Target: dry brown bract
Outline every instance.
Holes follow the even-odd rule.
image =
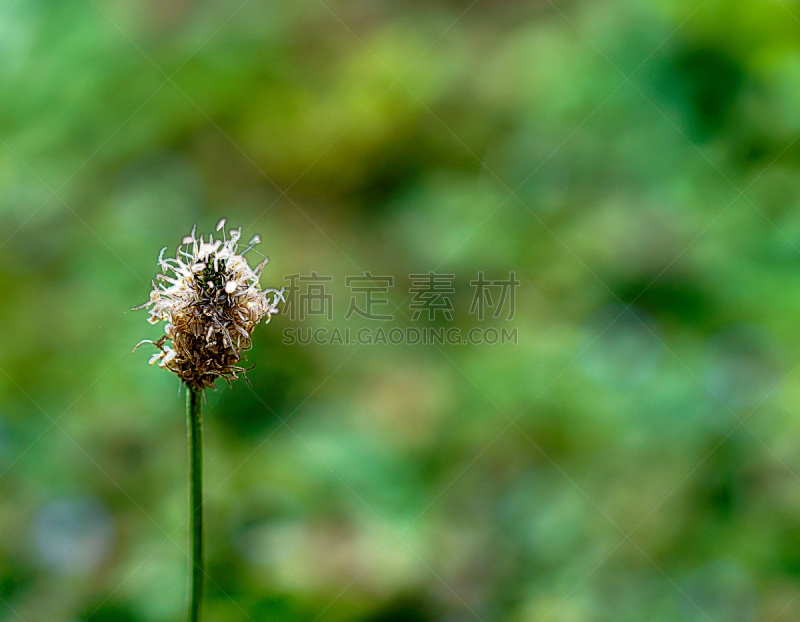
[[[176,373],[190,388],[201,389],[214,386],[216,378],[224,378],[229,382],[245,372],[245,368],[240,366],[241,353],[252,348],[251,335],[256,325],[265,317],[267,322],[278,312],[278,303],[283,300],[283,289],[260,289],[259,278],[269,259],[265,259],[252,270],[244,255],[261,241],[256,235],[243,252],[236,254],[242,229],[231,229],[227,238],[224,229],[226,219],[221,219],[216,231],[222,230],[222,240],[195,238],[195,228],[182,241],[174,258],[163,259],[166,246],[160,253],[158,263],[163,272],[155,277],[149,301],[135,309],[150,307],[148,321],[153,324],[166,320],[165,335],[156,341],[145,340],[140,343],[152,343],[160,350],[149,361]]]

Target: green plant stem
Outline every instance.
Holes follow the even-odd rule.
[[[202,392],[191,388],[187,387],[187,423],[189,446],[190,503],[189,508],[191,522],[190,535],[192,564],[191,581],[191,587],[188,616],[189,622],[199,622],[203,595],[204,564],[203,539],[203,504],[202,485],[203,471],[202,424],[201,404]]]

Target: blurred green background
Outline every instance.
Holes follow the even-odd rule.
[[[173,247],[196,224],[207,233],[223,215],[271,257],[261,284],[281,287],[287,274],[332,275],[333,319],[277,317],[256,331],[250,380],[209,392],[206,410],[208,621],[523,622],[677,621],[778,622],[800,619],[800,357],[800,6],[791,0],[486,0],[376,1],[1,0],[0,17],[0,620],[157,622],[183,619],[187,570],[187,457],[183,401],[174,375],[147,366],[148,352],[129,353],[138,340],[162,334],[131,307],[146,301],[160,248]],[[409,319],[409,273],[454,273],[453,319],[432,326],[517,328],[517,345],[304,345],[283,343],[283,329],[368,325],[345,314],[350,296],[343,279],[363,271],[394,276],[395,327],[432,324]],[[472,281],[481,270],[491,279],[517,274],[516,317],[478,320],[469,313]]]

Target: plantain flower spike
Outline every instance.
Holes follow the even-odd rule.
[[[149,322],[153,325],[165,320],[164,335],[156,341],[144,340],[136,348],[145,343],[153,344],[159,350],[149,361],[175,373],[191,388],[199,390],[214,386],[216,379],[223,378],[229,383],[249,370],[241,366],[241,355],[252,347],[251,336],[256,325],[279,312],[278,303],[285,302],[283,289],[261,289],[259,283],[262,270],[268,262],[267,257],[252,270],[244,256],[261,241],[257,234],[243,251],[237,252],[241,229],[231,229],[226,237],[224,228],[227,220],[223,218],[216,227],[222,238],[215,240],[212,233],[205,242],[204,236],[196,237],[194,226],[190,235],[183,238],[174,258],[164,258],[166,247],[160,253],[158,263],[163,272],[155,277],[149,301],[133,310],[149,308]]]

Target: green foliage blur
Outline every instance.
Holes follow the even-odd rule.
[[[800,5],[789,0],[477,0],[473,1],[259,0],[1,0],[0,16],[0,619],[30,622],[165,622],[183,619],[187,584],[187,454],[183,396],[172,373],[146,365],[152,350],[131,348],[164,330],[129,309],[147,300],[160,248],[174,247],[194,226],[209,233],[223,216],[271,258],[261,284],[284,287],[286,275],[329,275],[333,317],[279,315],[255,332],[249,379],[206,393],[207,621],[522,622],[789,622],[800,618],[800,359]],[[517,329],[517,344],[288,344],[284,330],[384,326]],[[344,278],[365,273],[394,276],[388,324],[346,316],[350,294]],[[453,274],[452,318],[411,319],[411,274]],[[514,318],[470,314],[472,282],[482,270],[489,279],[518,277]]]

